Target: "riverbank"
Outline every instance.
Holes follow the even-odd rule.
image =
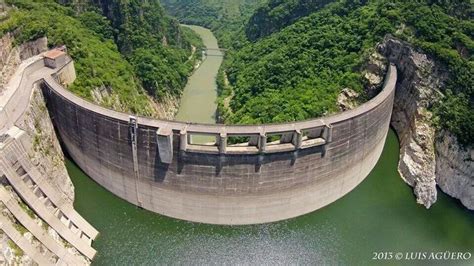
[[[199,26],[183,25],[195,31],[202,39],[206,49],[210,50],[199,67],[194,72],[189,78],[181,99],[179,110],[176,116],[176,120],[186,122],[207,123],[214,124],[216,120],[216,114],[217,106],[216,102],[217,96],[217,90],[216,77],[223,60],[223,54],[220,50],[216,39],[210,30]]]

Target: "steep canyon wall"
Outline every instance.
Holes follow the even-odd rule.
[[[413,48],[410,44],[388,36],[379,47],[380,52],[392,63],[396,65],[399,71],[399,81],[397,85],[392,121],[392,125],[397,133],[401,144],[399,167],[399,171],[403,179],[412,187],[419,203],[424,205],[428,208],[436,202],[437,197],[436,184],[440,187],[442,191],[453,197],[458,198],[468,209],[474,209],[474,151],[468,147],[462,147],[451,133],[445,130],[437,130],[433,124],[432,115],[429,109],[436,102],[443,98],[442,89],[449,74],[444,66],[426,54]]]

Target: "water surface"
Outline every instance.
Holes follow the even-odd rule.
[[[184,90],[176,120],[185,122],[208,123],[215,124],[215,115],[217,108],[216,100],[217,98],[217,93],[216,76],[223,60],[223,53],[219,50],[214,50],[219,48],[216,38],[210,30],[199,26],[185,26],[190,28],[200,35],[204,44],[208,50],[201,65],[193,74],[189,79],[187,85]]]
[[[380,263],[372,260],[373,252],[384,251],[402,252],[411,251],[474,251],[474,213],[460,206],[458,202],[441,193],[436,204],[429,211],[416,203],[411,190],[401,179],[397,171],[399,145],[395,134],[391,131],[387,139],[383,153],[377,165],[364,182],[346,196],[324,208],[303,216],[285,221],[262,225],[242,226],[221,226],[198,224],[165,217],[136,207],[110,193],[90,179],[71,162],[67,160],[67,167],[75,187],[76,196],[75,208],[100,231],[100,235],[93,244],[98,253],[94,263],[98,265],[112,264],[117,265],[147,264],[237,264],[287,264],[291,263],[310,264],[330,263],[363,265]],[[439,265],[449,265],[449,262],[443,261]],[[466,265],[474,263],[472,258]],[[425,261],[427,265],[434,263]],[[387,262],[392,264],[397,261]]]
[[[372,260],[373,252],[462,251],[474,251],[474,214],[460,206],[458,202],[441,193],[436,204],[429,211],[417,204],[409,187],[402,182],[397,170],[399,147],[395,134],[391,130],[382,155],[375,168],[362,184],[343,198],[324,208],[303,216],[285,221],[262,225],[244,226],[219,226],[198,224],[168,218],[136,207],[113,195],[90,179],[71,162],[67,160],[67,167],[75,187],[76,196],[75,208],[100,231],[100,235],[93,245],[99,251],[94,263],[98,265],[112,264],[116,265],[191,264],[264,264],[268,265],[295,264],[340,264],[363,265],[380,263]],[[222,56],[208,56],[191,78],[184,92],[177,120],[210,123],[214,123],[216,91],[215,77],[222,60]],[[210,31],[200,27],[191,27],[201,35],[207,47],[216,48],[217,42]],[[474,258],[465,264],[474,265]],[[440,261],[439,265],[446,265],[450,262]],[[221,52],[210,50],[209,55]],[[391,260],[387,262],[394,265],[397,261]],[[424,263],[433,264],[432,260]]]

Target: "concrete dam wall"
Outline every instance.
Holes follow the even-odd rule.
[[[383,90],[375,98],[355,109],[332,116],[306,121],[284,124],[249,126],[203,125],[136,117],[106,109],[81,99],[59,85],[54,76],[45,76],[42,84],[47,106],[61,140],[70,155],[83,171],[108,190],[131,203],[160,214],[180,219],[211,224],[249,224],[271,222],[294,217],[311,212],[340,198],[357,186],[370,172],[375,165],[382,151],[389,126],[392,111],[397,71],[392,65],[387,74]],[[207,143],[199,143],[193,140],[204,135],[212,140]]]

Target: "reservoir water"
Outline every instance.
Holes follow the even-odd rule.
[[[394,132],[390,130],[381,159],[366,180],[349,194],[327,207],[306,215],[285,221],[262,225],[242,226],[220,226],[191,223],[166,217],[138,208],[115,196],[91,180],[72,161],[67,161],[67,167],[75,187],[75,208],[101,232],[93,245],[98,252],[94,265],[208,264],[264,264],[268,265],[295,264],[341,264],[346,265],[397,264],[397,260],[381,261],[373,260],[374,252],[461,252],[468,251],[474,254],[474,213],[462,207],[459,203],[440,192],[437,203],[428,210],[416,203],[411,188],[404,184],[397,171],[399,152],[398,141]],[[220,64],[219,59],[209,56],[191,78],[183,99],[183,108],[180,112],[179,119],[189,121],[195,114],[201,122],[213,122],[215,91],[214,77]],[[474,265],[474,258],[467,261],[400,261],[411,264]],[[196,28],[201,36],[212,39],[206,32]],[[200,71],[213,60],[208,69],[211,73]],[[206,87],[210,91],[200,91]]]

